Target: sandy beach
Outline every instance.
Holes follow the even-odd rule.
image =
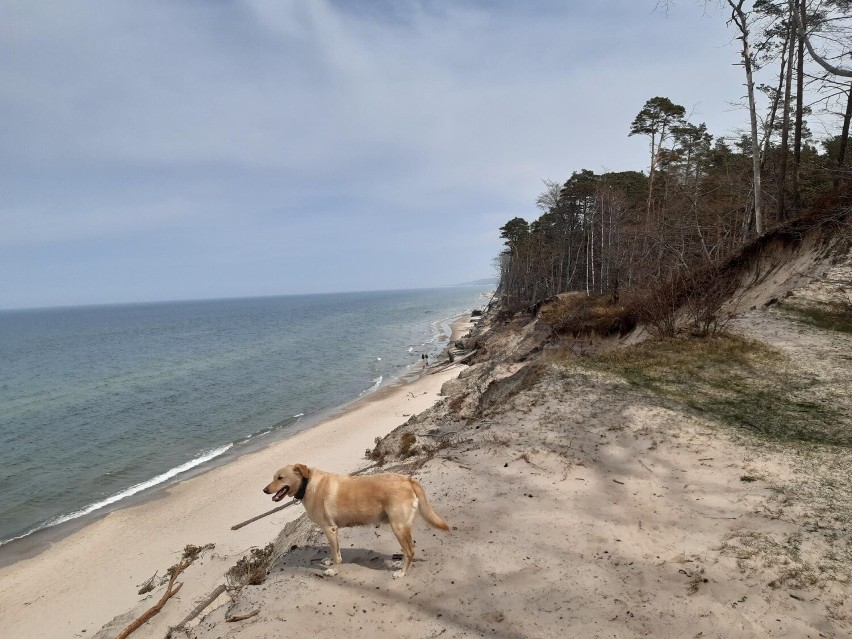
[[[0,609],[4,610],[3,636],[25,638],[90,637],[115,617],[139,608],[144,610],[155,602],[161,589],[140,597],[136,592],[155,572],[161,576],[178,560],[185,545],[215,544],[215,550],[205,552],[183,576],[184,587],[155,619],[132,635],[136,637],[161,637],[222,580],[224,572],[253,547],[262,547],[274,538],[286,522],[302,514],[300,508],[287,509],[233,532],[230,527],[276,506],[262,490],[276,468],[290,462],[299,462],[346,474],[368,464],[363,454],[376,440],[437,401],[442,384],[460,373],[458,365],[384,388],[350,406],[317,426],[157,493],[149,502],[115,511],[59,541],[38,555],[0,569]],[[455,322],[453,340],[467,325]]]

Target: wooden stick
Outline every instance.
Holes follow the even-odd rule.
[[[186,567],[190,565],[191,561],[187,560],[183,560],[177,564],[171,576],[165,592],[157,604],[156,604],[142,615],[117,636],[116,639],[125,639],[131,634],[159,612],[171,597],[178,593],[184,583],[180,583],[175,586],[175,581],[177,577]]]
[[[280,511],[293,505],[296,503],[296,500],[291,500],[291,501],[283,505],[277,507],[271,510],[242,522],[231,527],[231,530],[237,530],[253,522],[263,518]]]
[[[272,509],[268,511],[237,524],[231,527],[231,530],[237,530],[249,524],[287,508],[295,504],[297,500],[291,500],[285,504]],[[356,476],[378,465],[375,463],[351,473],[350,476]]]

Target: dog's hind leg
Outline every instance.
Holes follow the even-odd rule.
[[[414,555],[414,546],[411,533],[411,526],[406,523],[393,523],[391,526],[393,532],[400,544],[402,548],[404,556],[402,568],[393,573],[393,577],[398,578],[406,575],[411,565]]]
[[[338,526],[330,526],[322,528],[328,540],[329,544],[330,558],[336,567],[342,563],[342,557],[340,553],[338,537]],[[333,568],[329,567],[325,572],[326,575],[333,576],[337,574],[337,571]]]

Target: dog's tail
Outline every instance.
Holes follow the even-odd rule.
[[[424,491],[421,485],[416,480],[410,479],[418,501],[418,511],[425,521],[432,527],[446,531],[450,529],[446,521],[435,512],[431,507],[427,499]]]

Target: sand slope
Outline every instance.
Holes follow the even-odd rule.
[[[434,507],[453,527],[446,535],[418,523],[415,528],[417,554],[412,572],[403,580],[392,580],[390,563],[399,546],[386,528],[347,529],[340,534],[345,564],[335,578],[322,577],[319,561],[327,555],[321,535],[278,561],[264,585],[247,587],[207,615],[188,635],[196,639],[272,637],[294,631],[315,636],[386,637],[845,637],[852,633],[852,599],[848,571],[820,577],[821,531],[809,525],[808,503],[778,499],[801,470],[794,458],[775,448],[757,446],[699,415],[680,412],[614,378],[577,369],[570,373],[554,367],[539,381],[470,422],[454,419],[444,404],[415,423],[418,434],[436,430],[451,434],[452,444],[416,472]],[[830,349],[837,358],[852,350],[852,340],[795,324],[774,313],[756,312],[739,324],[753,336],[790,331],[801,338],[849,346]],[[224,617],[257,610],[250,620],[227,624]],[[849,389],[852,375],[847,367],[842,383]]]

